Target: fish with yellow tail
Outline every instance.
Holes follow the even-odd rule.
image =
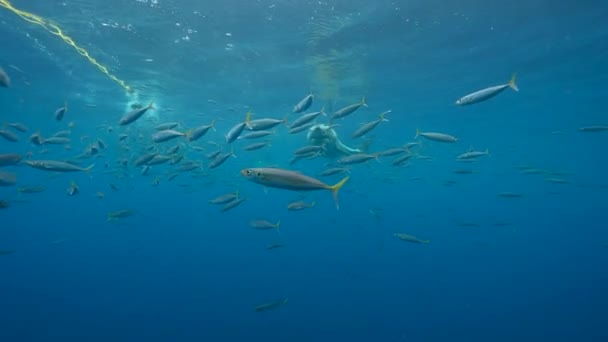
[[[329,185],[319,180],[295,171],[277,168],[248,168],[240,170],[241,175],[253,182],[269,187],[298,191],[331,190],[337,210],[339,209],[338,192],[348,180],[349,175],[334,185]]]
[[[517,92],[520,91],[516,83],[516,74],[513,74],[512,78],[508,83],[500,85],[490,87],[476,91],[470,94],[464,96],[457,100],[456,100],[455,104],[460,106],[469,105],[485,101],[497,95],[505,90],[505,89],[510,88]]]

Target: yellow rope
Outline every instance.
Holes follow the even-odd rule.
[[[63,33],[63,32],[58,26],[39,16],[16,8],[7,0],[0,0],[0,7],[3,7],[13,12],[28,22],[42,26],[48,32],[59,37],[67,44],[73,47],[78,53],[86,58],[90,63],[94,65],[111,79],[119,84],[129,93],[132,91],[131,87],[126,84],[126,82],[118,78],[109,72],[107,68],[99,63],[96,59],[89,55],[88,51],[76,44],[73,39]]]

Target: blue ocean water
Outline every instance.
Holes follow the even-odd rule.
[[[1,66],[11,78],[10,88],[0,88],[1,122],[25,124],[30,130],[19,134],[19,143],[0,139],[0,153],[19,153],[24,159],[77,160],[81,166],[95,165],[90,173],[56,174],[21,164],[1,168],[17,176],[16,185],[0,187],[0,199],[10,204],[0,211],[0,341],[446,341],[608,341],[608,264],[606,132],[581,132],[580,127],[608,125],[605,102],[608,77],[608,7],[600,1],[302,1],[114,1],[12,2],[14,8],[41,16],[49,30],[58,27],[81,48],[80,53],[64,39],[17,15],[7,0],[0,0]],[[393,167],[389,157],[350,167],[350,179],[339,192],[340,210],[336,210],[330,191],[299,192],[263,187],[239,175],[242,168],[271,166],[292,169],[316,177],[332,159],[322,157],[289,165],[294,150],[307,144],[306,133],[288,134],[285,124],[276,127],[269,147],[249,153],[240,139],[228,146],[223,136],[251,110],[255,119],[269,117],[294,121],[293,106],[310,91],[316,96],[310,111],[324,109],[330,113],[365,97],[368,104],[333,127],[346,145],[368,145],[370,154],[417,140],[423,144],[405,167]],[[215,121],[215,129],[193,144],[183,139],[157,144],[160,151],[180,144],[179,155],[204,167],[169,180],[176,166],[153,166],[146,176],[131,162],[149,148],[155,125],[176,121],[180,132]],[[455,106],[455,99],[482,88],[505,83],[516,72],[519,93],[508,89],[488,101],[468,106]],[[61,130],[70,130],[70,145],[32,145],[28,137],[37,131],[46,138]],[[235,191],[248,200],[226,213],[208,200]],[[117,121],[134,106],[151,102],[156,106],[132,125],[121,127]],[[351,139],[352,131],[387,110],[393,111],[365,138]],[[459,142],[449,144],[415,138],[416,130],[454,134]],[[217,169],[209,169],[206,154],[218,149],[236,154]],[[491,152],[473,163],[458,162],[455,157],[472,149]],[[280,230],[260,231],[249,227],[250,220],[280,221]],[[100,138],[107,147],[88,159],[75,159]],[[315,207],[292,213],[286,206],[297,199],[315,203]],[[399,240],[394,233],[408,234],[431,242],[419,245]],[[108,221],[108,213],[130,209],[132,217]],[[257,306],[287,299],[287,304],[259,313]],[[52,114],[67,102],[68,109],[62,122],[55,121]],[[45,186],[42,193],[19,193],[26,186]],[[73,181],[81,191],[73,197],[65,192]],[[344,175],[322,179],[335,185]]]

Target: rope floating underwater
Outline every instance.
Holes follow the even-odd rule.
[[[132,93],[132,88],[124,81],[111,74],[105,66],[100,64],[96,59],[89,55],[88,51],[76,44],[71,37],[67,36],[63,32],[58,26],[39,16],[16,8],[7,0],[0,0],[0,6],[5,8],[16,14],[28,22],[42,26],[48,32],[59,37],[67,44],[73,47],[79,54],[83,56],[92,64],[114,81],[124,88],[128,93]]]

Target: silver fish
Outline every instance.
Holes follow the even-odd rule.
[[[21,123],[18,122],[10,123],[11,122],[5,124],[5,125],[18,131],[24,133],[28,131],[29,130],[28,127]]]
[[[314,121],[310,123],[306,124],[293,128],[289,129],[288,133],[291,134],[296,134],[301,132],[306,131],[311,127],[315,125]]]
[[[385,115],[391,112],[391,110],[384,112],[379,115],[379,119],[373,121],[363,125],[352,134],[353,139],[361,137],[376,128],[380,123],[384,121],[388,121],[389,120],[385,119]]]
[[[519,91],[519,89],[515,82],[516,80],[516,75],[514,74],[509,82],[506,84],[489,87],[472,93],[464,96],[457,100],[456,100],[455,104],[460,106],[473,104],[485,101],[497,95],[505,90],[505,89],[510,88],[515,91]]]
[[[331,118],[332,121],[336,119],[344,118],[345,117],[353,113],[361,107],[363,106],[367,107],[366,100],[364,96],[361,101],[361,102],[350,105],[340,109],[333,114]]]
[[[85,172],[89,173],[95,165],[93,164],[85,168],[72,164],[60,161],[48,160],[26,160],[25,164],[34,168],[46,171],[65,172]]]
[[[156,143],[165,142],[176,138],[185,136],[185,134],[181,132],[175,131],[177,130],[167,129],[169,130],[165,130],[159,131],[157,132],[152,135],[152,140]]]
[[[579,128],[579,131],[584,132],[597,132],[608,131],[608,126],[585,126],[587,127],[583,127]]]
[[[44,139],[42,142],[42,144],[53,145],[66,145],[71,143],[71,139],[62,137],[50,137],[52,138]]]
[[[63,107],[58,108],[54,113],[54,117],[56,121],[61,121],[64,117],[64,116],[68,109],[67,107],[67,103],[65,103]]]
[[[366,162],[372,159],[376,159],[377,161],[378,155],[379,154],[368,154],[361,153],[357,154],[354,154],[349,156],[343,157],[337,160],[337,163],[343,165],[347,165],[358,164]]]
[[[155,129],[156,131],[160,131],[169,130],[177,127],[180,124],[177,122],[167,122],[169,123],[164,123],[156,126]]]
[[[0,136],[6,140],[12,142],[17,142],[19,141],[19,137],[14,133],[10,131],[6,130],[0,130]]]
[[[134,122],[143,116],[148,110],[153,109],[154,109],[153,105],[153,101],[146,107],[134,109],[126,114],[120,119],[118,124],[122,126],[130,124]]]
[[[141,166],[147,164],[151,161],[157,156],[160,154],[158,152],[154,152],[152,153],[148,153],[141,156],[134,161],[134,165],[137,166]]]
[[[1,171],[0,172],[0,186],[12,186],[16,184],[17,180],[17,178],[15,174],[7,172]]]
[[[192,142],[197,140],[204,136],[211,128],[215,129],[214,126],[214,121],[212,121],[211,124],[207,125],[200,126],[191,130],[185,134],[189,142]]]
[[[247,179],[255,183],[270,187],[299,191],[328,190],[332,192],[337,209],[339,208],[338,197],[338,192],[348,180],[348,176],[343,179],[335,185],[328,185],[321,181],[298,172],[277,168],[249,168],[241,170],[240,174]]]
[[[489,156],[489,150],[487,149],[484,151],[469,151],[462,154],[457,157],[458,160],[464,160],[473,159],[484,156]]]
[[[0,154],[0,167],[7,166],[9,166],[17,164],[21,161],[22,157],[18,154]]]
[[[417,138],[421,136],[429,140],[437,141],[439,142],[454,143],[458,141],[458,138],[455,137],[447,134],[434,132],[420,132],[417,128],[415,138]]]
[[[295,105],[293,109],[293,113],[300,113],[306,110],[312,105],[314,97],[315,96],[311,93],[303,98],[299,103]]]
[[[255,139],[268,136],[275,133],[274,131],[262,130],[258,131],[253,131],[246,134],[240,136],[239,139]]]
[[[293,121],[289,127],[290,130],[299,127],[315,120],[318,116],[322,115],[326,116],[324,110],[320,110],[322,111],[305,114],[301,116],[294,121]]]
[[[235,157],[233,153],[231,152],[228,153],[220,154],[215,157],[210,163],[208,167],[211,169],[217,168],[218,167],[224,163],[229,157]]]
[[[6,72],[0,67],[0,86],[8,88],[9,86],[10,88],[11,81],[10,83],[10,78]]]
[[[145,164],[150,165],[158,165],[166,163],[170,161],[174,157],[167,155],[155,155],[150,161]]]
[[[244,147],[244,150],[248,151],[252,151],[260,149],[270,145],[270,140],[265,141],[256,143],[253,143]]]
[[[286,119],[278,120],[280,119],[266,118],[262,118],[264,119],[251,120],[247,126],[246,129],[252,131],[268,130],[278,125],[286,122]]]

